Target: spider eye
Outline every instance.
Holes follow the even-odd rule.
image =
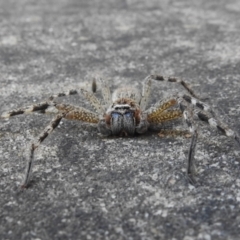
[[[125,110],[129,110],[130,108],[130,106],[128,105],[121,104],[119,105],[113,106],[114,110],[118,111],[119,110],[123,110],[121,111]]]

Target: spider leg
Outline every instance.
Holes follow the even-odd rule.
[[[146,111],[147,115],[147,118],[150,123],[161,123],[162,121],[166,121],[171,120],[177,118],[178,113],[181,115],[179,111],[180,110],[172,110],[171,113],[169,111],[165,112],[168,109],[178,104],[178,102],[176,98],[167,98],[169,99],[165,99],[161,100],[154,105],[154,106],[150,108]]]
[[[196,166],[194,160],[195,153],[196,147],[198,136],[198,131],[195,129],[192,135],[192,137],[191,142],[188,154],[187,163],[187,175],[189,182],[193,185],[195,184],[194,175],[196,172]]]
[[[32,112],[39,111],[42,113],[46,113],[45,112],[50,106],[54,106],[57,104],[54,101],[55,98],[66,96],[79,94],[77,90],[74,89],[56,94],[50,96],[47,101],[44,101],[39,103],[24,107],[15,109],[8,112],[3,113],[0,117],[1,118],[8,118],[16,115],[25,114]],[[100,114],[104,113],[104,111],[102,108],[101,104],[97,98],[91,93],[83,89],[80,90],[89,101],[92,105],[97,111]]]
[[[189,131],[185,130],[171,129],[167,128],[169,129],[161,129],[159,133],[158,132],[158,136],[163,137],[169,136],[174,137],[181,136],[179,137],[183,137],[187,138],[192,136],[190,135]]]
[[[59,124],[63,117],[64,117],[65,113],[60,113],[62,114],[59,114],[55,117],[54,117],[50,123],[38,137],[36,141],[31,144],[30,155],[29,159],[27,163],[26,171],[23,183],[21,187],[24,188],[25,188],[28,186],[30,177],[32,172],[32,168],[34,160],[34,153],[35,151],[39,146],[47,137]]]
[[[104,113],[104,109],[101,104],[101,103],[97,97],[92,93],[84,89],[81,89],[81,92],[89,102],[92,105],[99,115],[103,115]]]
[[[97,90],[97,85],[96,80],[94,77],[93,79],[91,88],[93,93],[95,93]]]
[[[76,95],[80,93],[75,89],[72,89],[65,92],[62,92],[52,95],[47,99],[51,101],[52,101],[56,98],[61,97],[72,95]],[[92,82],[92,84],[91,88],[93,93],[95,93],[97,89],[96,79],[94,78]]]
[[[199,109],[195,109],[194,112],[198,119],[207,123],[212,127],[216,129],[221,133],[228,137],[232,137],[237,143],[240,147],[240,138],[238,134],[231,129],[224,123],[216,119],[214,111],[212,110],[210,106],[199,100],[190,96],[183,94],[185,95],[178,95],[178,100],[180,104],[180,108],[181,107],[181,103],[184,101],[192,105],[197,107]]]
[[[55,98],[62,97],[66,96],[79,94],[77,90],[76,89],[72,89],[70,90],[65,92],[61,92],[50,96],[48,99],[48,100],[53,101]]]
[[[147,110],[147,119],[150,124],[160,124],[167,121],[173,120],[179,118],[183,116],[184,119],[188,127],[190,132],[192,135],[191,142],[188,154],[187,165],[186,170],[188,178],[191,183],[195,183],[194,182],[193,176],[196,171],[196,169],[194,159],[194,155],[196,147],[198,135],[198,132],[193,119],[193,112],[189,105],[183,98],[178,97],[175,97],[159,101],[154,107]],[[179,105],[180,109],[181,110],[172,109],[168,110],[168,108],[172,107],[178,105]]]
[[[97,114],[86,109],[82,107],[78,107],[66,104],[55,104],[54,106],[61,112],[65,112],[64,118],[66,119],[73,120],[77,120],[86,122],[91,123],[97,123],[99,122],[99,118]]]
[[[159,81],[172,82],[177,83],[183,86],[191,95],[192,96],[198,99],[200,99],[192,89],[189,85],[188,83],[183,80],[179,78],[173,77],[168,77],[160,75],[151,75],[146,78],[148,78]]]
[[[8,112],[3,113],[0,117],[1,118],[8,118],[17,115],[24,114],[32,112],[39,111],[42,113],[45,113],[45,111],[48,107],[53,106],[54,106],[55,103],[52,101],[56,98],[65,96],[78,94],[77,90],[76,90],[73,89],[66,92],[63,92],[50,96],[48,100],[35,104],[25,107],[15,109]]]
[[[200,100],[185,94],[178,94],[178,98],[181,102],[181,99],[184,100],[190,104],[197,107],[199,109],[204,110],[202,111],[208,112],[212,114],[212,116],[215,116],[216,115],[212,108],[207,104],[201,101]]]
[[[2,114],[0,117],[1,118],[7,118],[17,115],[28,113],[36,111],[43,111],[43,112],[50,106],[52,106],[52,103],[47,101],[43,102],[29,106],[16,109],[10,111]]]
[[[93,94],[95,92],[96,88],[96,82],[94,78],[92,85],[92,89],[93,93],[86,90],[82,88],[81,87],[80,91],[93,107],[97,112],[99,115],[103,115],[105,110],[104,109],[102,106],[102,105],[98,98]],[[104,100],[106,103],[111,101],[110,98],[110,91],[108,87],[105,82],[101,80],[101,81],[103,84],[102,88],[102,93]],[[53,101],[55,98],[60,97],[71,95],[79,94],[79,92],[77,90],[73,89],[71,91],[59,93],[55,95],[53,95],[49,97],[49,101]]]
[[[213,115],[214,114],[210,107],[207,107],[208,111],[202,110],[200,109],[206,109],[206,107],[200,107],[203,105],[194,104],[201,110],[197,109],[194,109],[196,110],[190,112],[189,109],[191,109],[188,102],[187,103],[186,98],[180,98],[178,99],[180,108],[183,112],[183,115],[188,126],[193,135],[192,134],[192,138],[188,156],[187,172],[190,177],[195,171],[195,166],[194,157],[196,146],[198,136],[198,132],[195,126],[195,124],[193,120],[193,115],[197,116],[200,120],[205,122],[209,124],[212,127],[216,129],[221,133],[228,137],[233,138],[237,143],[239,147],[240,145],[240,138],[238,134],[230,128],[224,123],[216,119]]]
[[[151,93],[151,82],[152,78],[148,77],[146,77],[143,84],[142,97],[140,103],[140,109],[144,110],[143,111],[145,110],[148,103],[149,97]]]
[[[72,95],[76,95],[80,93],[75,89],[72,89],[65,92],[62,92],[52,95],[47,99],[51,101],[52,101],[56,98],[61,97]],[[97,89],[96,79],[94,78],[92,82],[92,84],[91,88],[93,93],[95,93]]]
[[[111,95],[109,87],[106,81],[99,77],[98,79],[97,77],[97,81],[99,81],[101,85],[101,90],[105,106],[107,107],[111,105]]]
[[[156,111],[149,115],[147,119],[150,124],[159,124],[163,123],[167,121],[171,121],[178,118],[182,117],[183,114],[181,110],[165,110],[165,111],[160,113]]]
[[[195,115],[202,121],[206,122],[207,123],[212,127],[216,129],[221,133],[228,137],[230,137],[234,139],[240,147],[240,139],[238,134],[227,126],[226,124],[218,120],[212,116],[209,112],[205,111],[195,111]]]
[[[180,103],[180,108],[183,114],[184,119],[188,127],[190,132],[192,135],[190,146],[188,153],[187,164],[186,171],[188,179],[191,184],[194,184],[195,182],[194,178],[193,178],[196,172],[195,157],[195,152],[197,143],[198,135],[198,131],[196,127],[195,123],[193,119],[193,113],[192,109],[187,105],[189,104]]]
[[[55,117],[54,117],[50,123],[38,137],[31,145],[30,152],[30,156],[27,165],[25,177],[22,186],[22,188],[26,188],[28,185],[32,170],[32,168],[34,160],[34,153],[35,151],[39,146],[47,137],[59,124],[62,119],[63,118],[73,120],[78,120],[91,123],[98,123],[99,120],[97,114],[94,113],[84,108],[80,107],[76,107],[71,105],[65,104],[56,104],[55,102],[55,107],[61,112]]]

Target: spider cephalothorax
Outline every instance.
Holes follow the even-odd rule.
[[[198,135],[198,131],[196,125],[196,118],[207,123],[218,130],[223,134],[234,139],[240,146],[240,139],[238,135],[225,124],[215,118],[212,109],[198,98],[186,82],[180,79],[172,77],[166,77],[159,75],[150,75],[144,81],[142,93],[136,89],[131,87],[123,87],[116,90],[111,96],[109,87],[106,82],[99,78],[98,80],[101,86],[103,101],[100,101],[93,93],[89,92],[84,89],[79,90],[95,109],[95,113],[82,107],[78,107],[67,104],[62,104],[55,101],[56,97],[78,94],[78,90],[71,90],[66,93],[61,93],[52,96],[46,101],[31,106],[18,109],[2,114],[0,118],[7,118],[16,115],[28,112],[39,111],[43,113],[50,107],[54,107],[58,110],[58,114],[54,117],[50,123],[31,145],[29,158],[27,162],[27,169],[22,187],[27,187],[30,179],[34,157],[34,153],[43,140],[57,127],[63,118],[73,120],[78,120],[90,123],[96,124],[100,133],[104,135],[128,136],[132,136],[136,133],[141,134],[147,131],[150,127],[158,125],[162,127],[167,122],[181,118],[183,118],[192,136],[187,161],[186,171],[190,181],[193,181],[192,175],[195,173],[195,167],[194,156]],[[149,108],[146,109],[151,91],[151,84],[152,80],[172,82],[181,84],[189,94],[176,94],[165,99],[160,100]],[[94,92],[96,89],[96,85],[94,80]]]

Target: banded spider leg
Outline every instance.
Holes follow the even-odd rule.
[[[151,108],[147,110],[147,119],[150,124],[161,124],[166,121],[170,121],[178,118],[183,117],[192,135],[190,146],[188,154],[186,172],[189,177],[190,182],[194,182],[193,176],[196,170],[195,161],[194,159],[198,136],[198,129],[196,121],[193,120],[195,116],[201,121],[208,123],[212,127],[216,129],[221,133],[228,137],[233,138],[238,144],[240,147],[240,139],[237,133],[232,130],[225,124],[217,119],[216,119],[214,111],[208,105],[203,102],[199,100],[199,98],[190,87],[186,82],[177,78],[166,77],[159,75],[149,75],[145,80],[145,86],[150,86],[151,79],[161,81],[172,82],[181,84],[190,94],[190,96],[185,94],[177,94],[171,98],[165,99],[158,102]],[[150,87],[145,87],[145,92],[150,96]],[[179,108],[179,110],[167,110],[170,108],[177,105]],[[145,108],[145,102],[147,101],[143,96],[143,105]]]
[[[86,109],[81,107],[78,107],[67,104],[61,104],[54,101],[56,98],[65,96],[78,94],[77,90],[69,90],[71,91],[59,93],[55,95],[53,95],[46,101],[41,102],[33,105],[21,108],[16,109],[2,114],[0,118],[8,118],[16,115],[29,113],[39,111],[42,113],[46,113],[46,111],[49,107],[53,106],[57,109],[59,113],[53,118],[49,124],[30,145],[30,156],[28,157],[25,175],[21,187],[24,188],[28,187],[32,171],[34,160],[34,155],[35,151],[39,146],[49,135],[60,123],[63,118],[73,120],[77,120],[84,121],[90,123],[98,123],[99,117],[97,114]],[[91,93],[83,89],[80,90],[95,108],[99,114],[102,113],[103,110],[100,103],[96,97]]]

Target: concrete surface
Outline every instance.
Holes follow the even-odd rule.
[[[170,239],[197,240],[240,239],[240,152],[232,140],[216,133],[203,124],[200,125],[201,135],[196,155],[198,170],[196,186],[189,185],[184,176],[186,155],[189,144],[189,138],[161,138],[155,132],[133,138],[101,138],[94,126],[78,122],[64,121],[58,129],[44,142],[37,152],[33,178],[31,187],[21,192],[19,188],[25,164],[25,153],[32,139],[38,135],[51,119],[50,115],[33,114],[13,117],[7,120],[0,120],[0,159],[1,163],[0,200],[0,239]],[[142,79],[152,72],[182,77],[191,84],[198,94],[206,98],[206,102],[215,108],[219,118],[231,126],[239,133],[240,99],[240,2],[236,0],[225,1],[221,0],[182,0],[178,1],[162,0],[122,0],[88,1],[66,0],[34,1],[28,0],[8,1],[0,0],[0,113],[15,108],[43,100],[53,93],[81,86],[89,88],[93,76],[97,74],[105,77],[109,80],[112,90],[120,84],[134,84],[140,88]],[[175,91],[183,91],[176,85],[155,83],[151,103]],[[72,97],[60,100],[88,107],[81,97]]]

